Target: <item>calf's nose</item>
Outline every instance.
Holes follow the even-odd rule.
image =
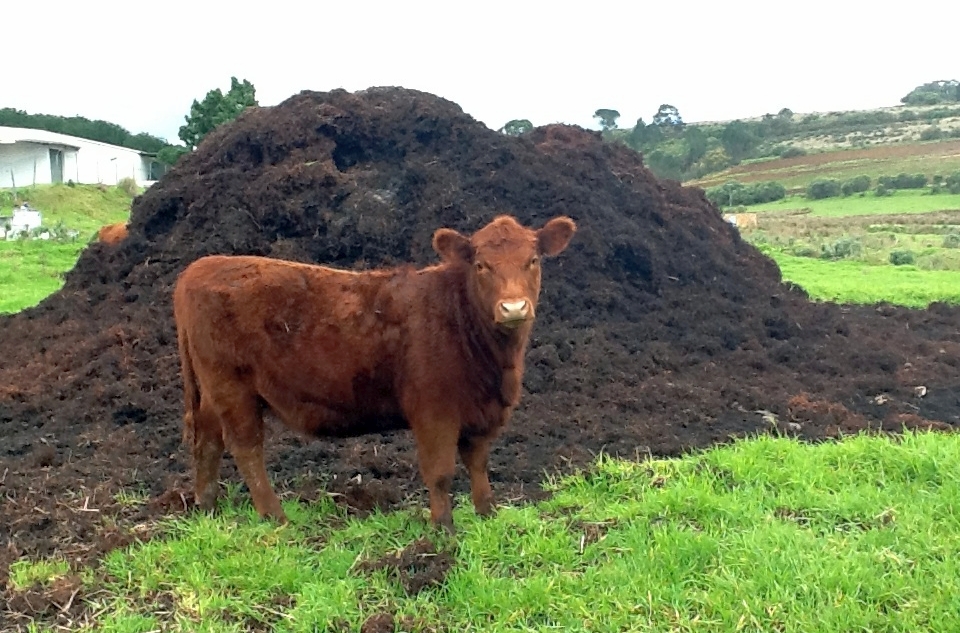
[[[499,305],[501,315],[503,319],[507,321],[525,319],[529,313],[530,309],[530,303],[526,300],[522,299],[515,301],[502,301]]]

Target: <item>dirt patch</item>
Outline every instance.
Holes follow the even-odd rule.
[[[815,304],[781,280],[776,265],[743,240],[698,190],[654,178],[636,153],[576,127],[547,126],[515,139],[490,130],[447,100],[405,89],[373,89],[361,92],[302,93],[275,107],[253,109],[221,128],[134,202],[127,239],[116,245],[93,244],[85,250],[62,290],[32,309],[0,319],[0,482],[0,579],[15,558],[70,550],[70,561],[88,561],[112,545],[109,529],[127,530],[190,505],[188,459],[180,445],[181,391],[170,296],[177,274],[196,257],[212,253],[257,254],[359,269],[410,261],[422,266],[436,261],[429,238],[440,225],[471,232],[504,211],[535,227],[558,213],[573,216],[580,228],[568,251],[544,265],[544,289],[527,359],[522,404],[491,455],[492,482],[500,499],[520,500],[538,494],[543,474],[587,465],[600,451],[619,456],[670,455],[770,429],[767,415],[789,421],[791,398],[807,393],[800,436],[815,440],[835,434],[840,413],[849,427],[894,428],[905,414],[954,427],[960,415],[960,311],[942,304],[920,311]],[[274,426],[267,443],[269,470],[286,495],[324,488],[360,512],[405,501],[424,502],[410,433],[398,432],[352,439],[302,440]],[[116,500],[131,489],[152,501],[131,509]],[[240,480],[230,458],[221,476]],[[466,491],[466,478],[458,477],[455,490]]]
[[[8,590],[5,594],[6,601],[3,616],[9,622],[25,628],[31,622],[43,621],[63,626],[69,626],[77,623],[78,619],[85,615],[86,607],[82,580],[77,575],[69,575],[57,579],[48,585],[39,584],[21,591]]]
[[[454,555],[447,551],[438,551],[432,542],[426,539],[420,539],[398,552],[390,553],[376,560],[364,562],[357,566],[357,570],[364,573],[369,573],[385,569],[388,571],[388,575],[401,583],[408,595],[415,595],[426,588],[442,584],[455,559]]]

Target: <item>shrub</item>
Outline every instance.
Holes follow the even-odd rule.
[[[862,245],[859,239],[851,237],[844,237],[839,239],[832,244],[825,244],[821,245],[821,258],[826,259],[842,259],[857,256],[862,252]]]
[[[841,186],[839,181],[831,179],[821,179],[813,182],[807,187],[806,196],[811,199],[822,199],[832,197],[838,197],[841,193]]]
[[[960,170],[945,177],[943,181],[944,184],[950,193],[955,194],[960,193]]]
[[[794,146],[786,146],[779,152],[780,158],[789,158],[803,156],[807,154],[806,150],[800,147]]]
[[[945,235],[942,243],[943,248],[960,248],[960,234],[956,233],[950,233]]]
[[[134,179],[129,177],[124,177],[117,184],[118,188],[129,196],[134,198],[139,192],[139,188]]]
[[[925,174],[911,174],[901,173],[895,176],[882,176],[877,180],[880,184],[889,189],[920,189],[926,187],[928,180]]]
[[[896,250],[890,252],[889,260],[891,264],[896,266],[907,265],[912,265],[915,261],[915,257],[913,252],[909,250]]]
[[[875,195],[879,197],[888,196],[892,195],[894,192],[894,190],[887,187],[883,183],[878,184],[875,190]]]
[[[943,131],[939,127],[934,125],[924,129],[920,132],[919,139],[922,141],[926,141],[935,140],[939,139],[943,137]]]
[[[871,177],[864,175],[860,175],[844,182],[841,186],[841,192],[843,196],[848,196],[857,193],[865,192],[869,190],[871,183]]]

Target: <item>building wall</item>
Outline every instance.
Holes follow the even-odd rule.
[[[150,159],[141,155],[138,151],[88,140],[40,131],[25,131],[34,139],[0,143],[0,187],[25,186],[36,184],[48,184],[52,182],[50,149],[62,151],[63,183],[72,180],[78,183],[115,185],[121,179],[129,177],[141,185],[150,180]]]
[[[0,144],[0,187],[24,187],[36,184],[45,184],[51,182],[51,177],[49,157],[49,148],[44,145],[29,143],[17,143],[13,144]]]

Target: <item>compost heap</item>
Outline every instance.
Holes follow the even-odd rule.
[[[140,514],[174,512],[189,502],[189,460],[180,443],[182,404],[171,295],[176,276],[189,262],[210,253],[252,254],[359,269],[410,261],[425,265],[436,261],[430,236],[441,225],[471,233],[501,212],[537,227],[558,213],[574,217],[580,228],[567,252],[544,263],[543,297],[527,360],[522,403],[490,458],[495,491],[515,497],[534,494],[544,473],[588,464],[599,451],[622,456],[667,455],[772,428],[814,439],[871,428],[948,427],[957,421],[960,366],[956,310],[938,304],[922,312],[883,306],[853,308],[811,303],[800,291],[781,284],[776,265],[743,240],[698,190],[655,179],[636,152],[577,127],[547,125],[515,139],[490,130],[450,102],[425,93],[390,88],[300,94],[275,107],[249,109],[235,122],[222,126],[133,204],[129,238],[118,245],[92,244],[67,276],[65,287],[35,308],[0,320],[0,472],[3,482],[0,540],[13,553],[39,553],[95,537],[85,509],[110,509],[111,494],[122,487],[142,488],[155,501],[174,490],[187,493],[171,502],[145,505]],[[272,424],[267,466],[281,486],[308,497],[318,486],[343,493],[350,504],[389,505],[421,490],[410,434],[401,432],[352,439],[302,440]],[[240,480],[229,457],[222,476]]]

